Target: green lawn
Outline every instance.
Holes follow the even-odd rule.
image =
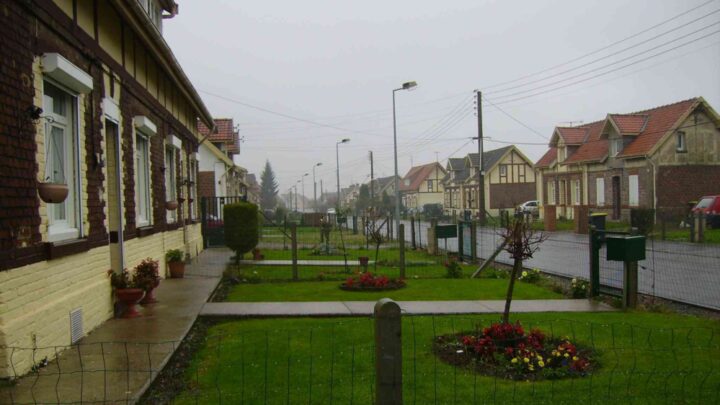
[[[265,302],[286,301],[373,301],[386,297],[401,301],[418,300],[489,300],[504,299],[507,289],[508,279],[409,279],[406,287],[399,290],[379,292],[353,292],[340,290],[338,281],[269,283],[249,284],[245,283],[234,286],[225,301]],[[514,297],[518,299],[560,299],[562,295],[532,284],[520,282],[515,284]]]
[[[314,227],[297,227],[298,244],[320,244],[320,228]],[[283,231],[290,235],[290,228],[285,229],[281,227],[263,227],[261,233],[261,241],[271,243],[283,243],[283,238],[286,238]],[[342,229],[342,237],[347,245],[365,245],[365,238],[359,230],[357,234],[353,234],[352,229]],[[337,229],[333,229],[330,234],[331,242],[339,246],[341,243],[341,232]],[[289,239],[286,239],[287,246],[291,245]]]
[[[665,239],[669,241],[690,242],[690,229],[679,229],[677,230],[670,230],[666,231]],[[720,244],[720,229],[704,229],[704,243]],[[661,239],[661,233],[659,230],[655,230],[655,236],[656,240]]]
[[[720,326],[717,321],[669,314],[630,312],[626,313],[564,313],[524,314],[513,317],[528,327],[540,327],[549,335],[570,337],[574,342],[595,348],[598,352],[600,368],[587,377],[552,381],[512,381],[477,375],[469,371],[455,368],[437,360],[430,350],[434,336],[472,329],[496,320],[498,316],[403,317],[403,397],[406,404],[449,403],[459,404],[480,403],[631,403],[643,404],[666,403],[718,403],[720,398]],[[373,320],[366,318],[338,319],[302,319],[265,319],[228,321],[212,326],[205,344],[195,356],[185,375],[188,388],[176,401],[181,404],[204,403],[264,403],[371,404],[374,388],[373,355]]]

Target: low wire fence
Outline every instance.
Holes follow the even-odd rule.
[[[572,403],[613,401],[640,403],[717,403],[720,396],[720,332],[716,326],[702,327],[693,326],[659,327],[660,317],[643,324],[586,322],[578,319],[550,319],[546,316],[518,316],[526,330],[541,328],[547,339],[562,338],[594,351],[592,371],[567,378],[540,377],[540,373],[520,379],[508,379],[502,372],[491,375],[473,367],[458,366],[469,352],[458,351],[451,357],[438,355],[437,344],[444,337],[479,331],[498,319],[470,316],[423,316],[402,318],[402,381],[398,381],[406,404],[451,403]],[[141,403],[156,403],[154,398],[164,398],[173,403],[184,404],[235,403],[239,404],[336,403],[372,404],[376,393],[376,363],[373,318],[355,318],[345,320],[325,319],[250,320],[220,323],[212,327],[195,352],[182,354],[193,358],[175,378],[154,386]],[[12,404],[65,403],[95,402],[102,403],[122,403],[136,400],[129,393],[162,367],[154,359],[177,344],[102,344],[69,347],[57,360],[37,370],[14,385],[0,389],[0,402]],[[15,348],[15,355],[31,349]],[[168,367],[176,367],[172,360]]]

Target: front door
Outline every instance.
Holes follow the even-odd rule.
[[[106,120],[105,124],[107,145],[107,165],[108,187],[108,226],[110,238],[110,247],[111,265],[114,272],[121,272],[125,266],[124,259],[123,232],[124,223],[123,218],[123,197],[121,167],[122,162],[121,155],[121,145],[118,126],[114,121]]]
[[[621,194],[620,177],[615,175],[612,179],[613,210],[612,218],[616,220],[620,220],[621,210]]]

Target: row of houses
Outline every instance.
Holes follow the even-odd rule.
[[[178,5],[172,0],[32,0],[5,2],[0,5],[0,129],[0,378],[25,373],[34,365],[30,350],[11,356],[9,347],[51,347],[71,344],[115,314],[108,272],[132,268],[145,258],[158,259],[163,270],[166,251],[179,248],[191,259],[202,250],[199,198],[242,194],[253,200],[260,191],[249,173],[232,161],[240,149],[233,121],[213,118],[162,36],[162,25],[178,13]]]
[[[484,152],[481,160],[478,153],[470,153],[463,157],[450,157],[444,167],[436,162],[413,167],[399,180],[402,205],[410,212],[421,212],[426,204],[440,204],[445,214],[451,216],[468,214],[476,218],[479,212],[478,189],[481,169],[484,176],[484,200],[487,213],[496,217],[501,210],[511,210],[526,201],[537,200],[540,207],[539,216],[551,215],[560,218],[574,219],[579,209],[608,213],[608,219],[628,221],[632,208],[646,208],[670,215],[687,211],[688,203],[703,196],[720,193],[720,116],[703,98],[699,97],[632,113],[609,113],[604,119],[575,127],[556,127],[552,134],[547,152],[534,164],[515,145]],[[378,180],[376,190],[394,197],[394,181],[392,176]],[[343,201],[349,206],[358,194],[349,189]]]

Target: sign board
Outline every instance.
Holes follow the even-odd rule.
[[[436,225],[436,236],[438,239],[453,238],[457,237],[457,225]]]

